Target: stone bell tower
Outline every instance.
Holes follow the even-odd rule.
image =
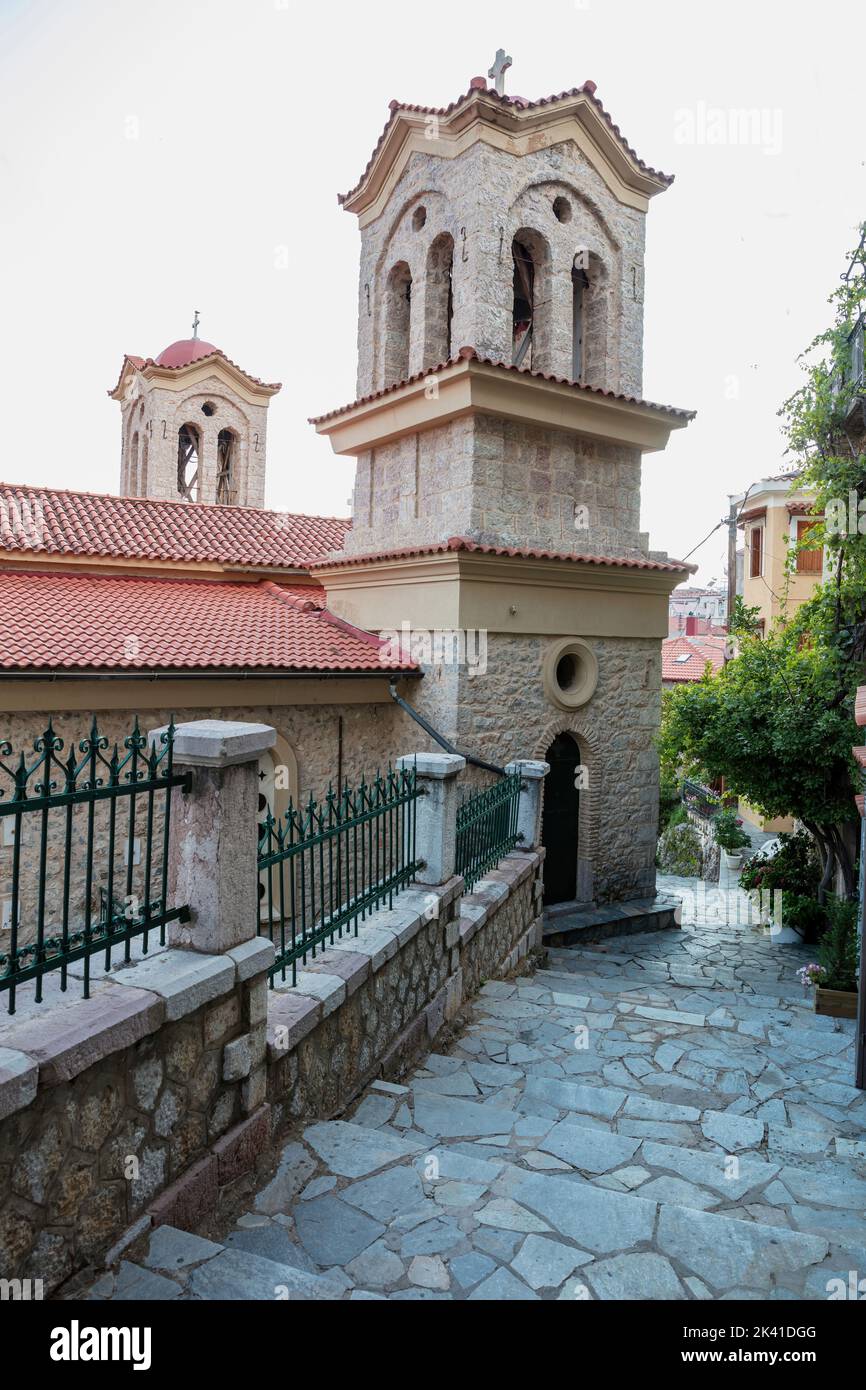
[[[247,374],[214,345],[199,339],[197,313],[192,338],[171,344],[154,360],[126,355],[117,387],[108,394],[122,406],[121,495],[254,508],[264,508],[268,405],[281,385],[268,385]]]
[[[665,446],[671,430],[687,423],[687,414],[642,402],[645,219],[649,202],[673,181],[644,164],[622,138],[596,96],[594,83],[538,102],[507,96],[476,77],[465,97],[443,110],[393,104],[388,124],[359,185],[340,201],[359,218],[361,234],[358,377],[359,405],[316,423],[337,450],[358,457],[354,525],[347,548],[359,554],[390,544],[412,545],[459,535],[484,543],[639,557],[649,551],[639,527],[641,456]]]
[[[691,413],[642,400],[645,220],[650,201],[672,182],[638,159],[598,100],[594,83],[537,102],[505,95],[503,78],[510,61],[501,52],[488,81],[476,77],[465,95],[443,110],[392,103],[390,118],[359,184],[340,201],[359,221],[361,236],[357,401],[313,422],[339,455],[357,458],[353,524],[343,552],[317,568],[332,612],[369,631],[422,637],[421,653],[437,650],[430,635],[454,638],[443,656],[419,655],[426,674],[414,702],[435,729],[458,747],[499,766],[527,756],[553,764],[544,811],[548,903],[637,899],[654,892],[659,762],[653,741],[660,717],[662,640],[667,636],[669,593],[689,576],[689,565],[652,553],[639,524],[643,455],[661,452]]]

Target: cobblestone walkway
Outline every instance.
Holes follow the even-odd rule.
[[[853,1024],[815,1016],[794,975],[809,953],[798,947],[775,946],[755,928],[711,920],[700,898],[688,902],[684,931],[616,939],[604,945],[551,952],[548,967],[532,978],[486,985],[450,1055],[433,1055],[400,1086],[377,1082],[341,1122],[314,1124],[284,1150],[279,1172],[219,1244],[164,1228],[153,1235],[146,1258],[102,1279],[89,1294],[95,1298],[490,1300],[577,1299],[827,1299],[829,1280],[866,1275],[866,1098],[853,1087]],[[695,883],[666,879],[659,889],[694,893]]]

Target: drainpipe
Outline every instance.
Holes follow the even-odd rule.
[[[497,776],[504,777],[509,776],[505,769],[459,750],[434,729],[430,724],[397,693],[396,680],[391,680],[389,688],[391,697],[398,706],[417,724],[446,752],[452,755],[463,757],[467,764],[489,772]]]

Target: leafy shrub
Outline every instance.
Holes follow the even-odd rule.
[[[829,926],[820,944],[819,959],[823,972],[822,987],[843,992],[856,992],[859,968],[858,903],[833,899],[828,906]]]
[[[782,921],[785,927],[790,927],[799,933],[805,942],[810,944],[817,941],[827,926],[827,912],[814,898],[790,892],[782,892]]]
[[[746,891],[774,892],[780,890],[799,896],[815,898],[821,879],[821,870],[813,840],[806,832],[799,832],[795,835],[781,835],[782,847],[772,859],[754,858],[744,867],[739,884]]]
[[[660,786],[659,803],[659,834],[663,834],[672,823],[681,823],[685,816],[679,787],[677,783],[669,778],[663,778]]]

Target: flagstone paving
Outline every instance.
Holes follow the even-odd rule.
[[[546,967],[531,978],[486,984],[448,1055],[432,1055],[400,1086],[376,1082],[342,1122],[312,1124],[285,1150],[279,1173],[220,1243],[164,1229],[154,1233],[142,1267],[128,1262],[93,1286],[92,1298],[435,1300],[823,1299],[830,1279],[866,1278],[866,1096],[854,1089],[854,1023],[815,1016],[795,976],[810,951],[774,944],[751,926],[698,919],[694,909],[683,930],[621,938],[580,949],[551,950]],[[694,883],[667,879],[663,891],[694,890]]]

